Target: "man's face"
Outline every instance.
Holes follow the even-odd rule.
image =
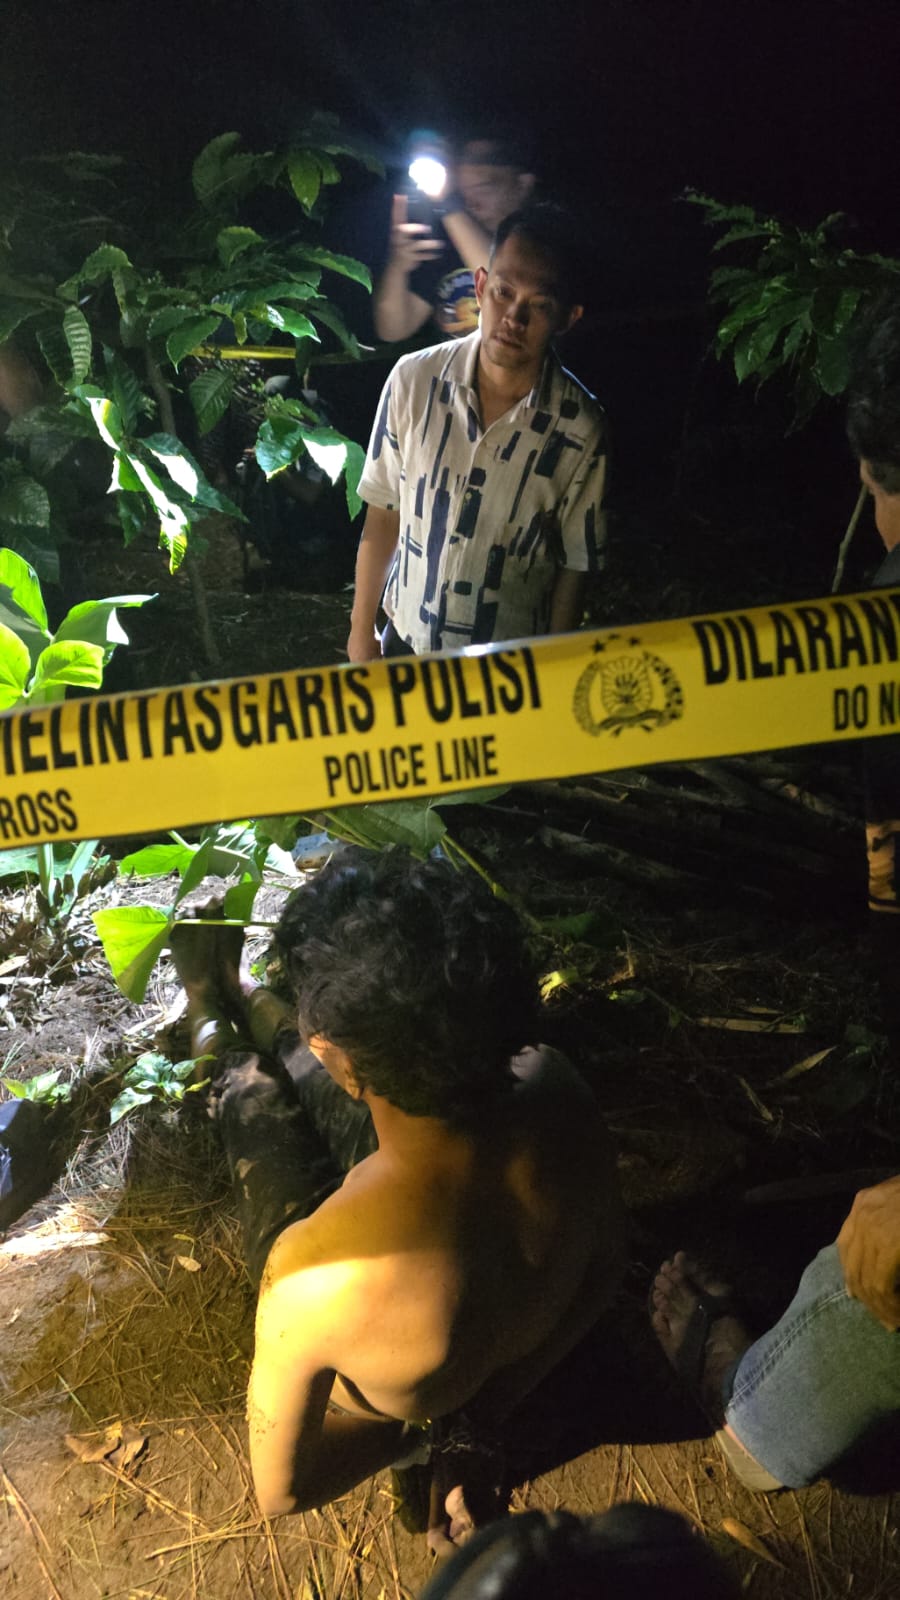
[[[495,253],[490,269],[478,268],[475,274],[475,287],[481,314],[482,356],[491,364],[506,371],[537,378],[551,339],[570,328],[582,313],[582,307],[566,305],[561,298],[555,265],[552,259],[522,236],[512,234]]]
[[[502,220],[525,203],[534,185],[534,175],[521,172],[514,166],[489,164],[491,146],[489,141],[473,141],[465,146],[456,174],[457,184],[467,210],[489,233],[493,233]]]
[[[891,550],[900,543],[900,494],[890,494],[873,476],[868,462],[863,459],[860,463],[860,480],[872,495],[875,520],[878,531],[887,550]]]

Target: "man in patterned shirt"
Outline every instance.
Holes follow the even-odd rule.
[[[598,403],[560,364],[550,345],[582,316],[580,248],[573,221],[557,207],[538,205],[510,214],[498,228],[489,263],[474,274],[481,326],[472,336],[401,357],[385,384],[359,488],[368,510],[359,548],[348,655],[355,662],[387,654],[421,653],[576,629],[581,621],[585,576],[602,564],[607,437],[605,414]],[[380,602],[390,620],[380,641],[374,627]]]

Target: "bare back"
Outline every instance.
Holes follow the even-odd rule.
[[[507,1099],[473,1131],[443,1130],[410,1153],[384,1145],[350,1173],[343,1185],[312,1217],[285,1230],[273,1250],[261,1293],[260,1326],[269,1300],[283,1329],[303,1327],[307,1356],[336,1374],[331,1396],[342,1408],[413,1420],[442,1415],[465,1404],[497,1374],[532,1356],[564,1324],[590,1276],[598,1304],[614,1291],[622,1255],[621,1218],[611,1145],[593,1097],[580,1076],[563,1057],[543,1048],[526,1052],[513,1063],[518,1081]]]

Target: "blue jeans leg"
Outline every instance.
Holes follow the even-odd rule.
[[[861,1304],[847,1295],[835,1244],[823,1249],[805,1271],[793,1300],[779,1322],[747,1350],[726,1382],[726,1422],[747,1450],[780,1484],[799,1488],[816,1480],[880,1423],[900,1412],[900,1333],[887,1332]]]

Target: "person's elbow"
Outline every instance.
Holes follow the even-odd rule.
[[[320,1508],[322,1501],[310,1484],[299,1482],[285,1482],[272,1479],[265,1481],[255,1478],[254,1483],[256,1500],[262,1515],[268,1519],[302,1513]]]

